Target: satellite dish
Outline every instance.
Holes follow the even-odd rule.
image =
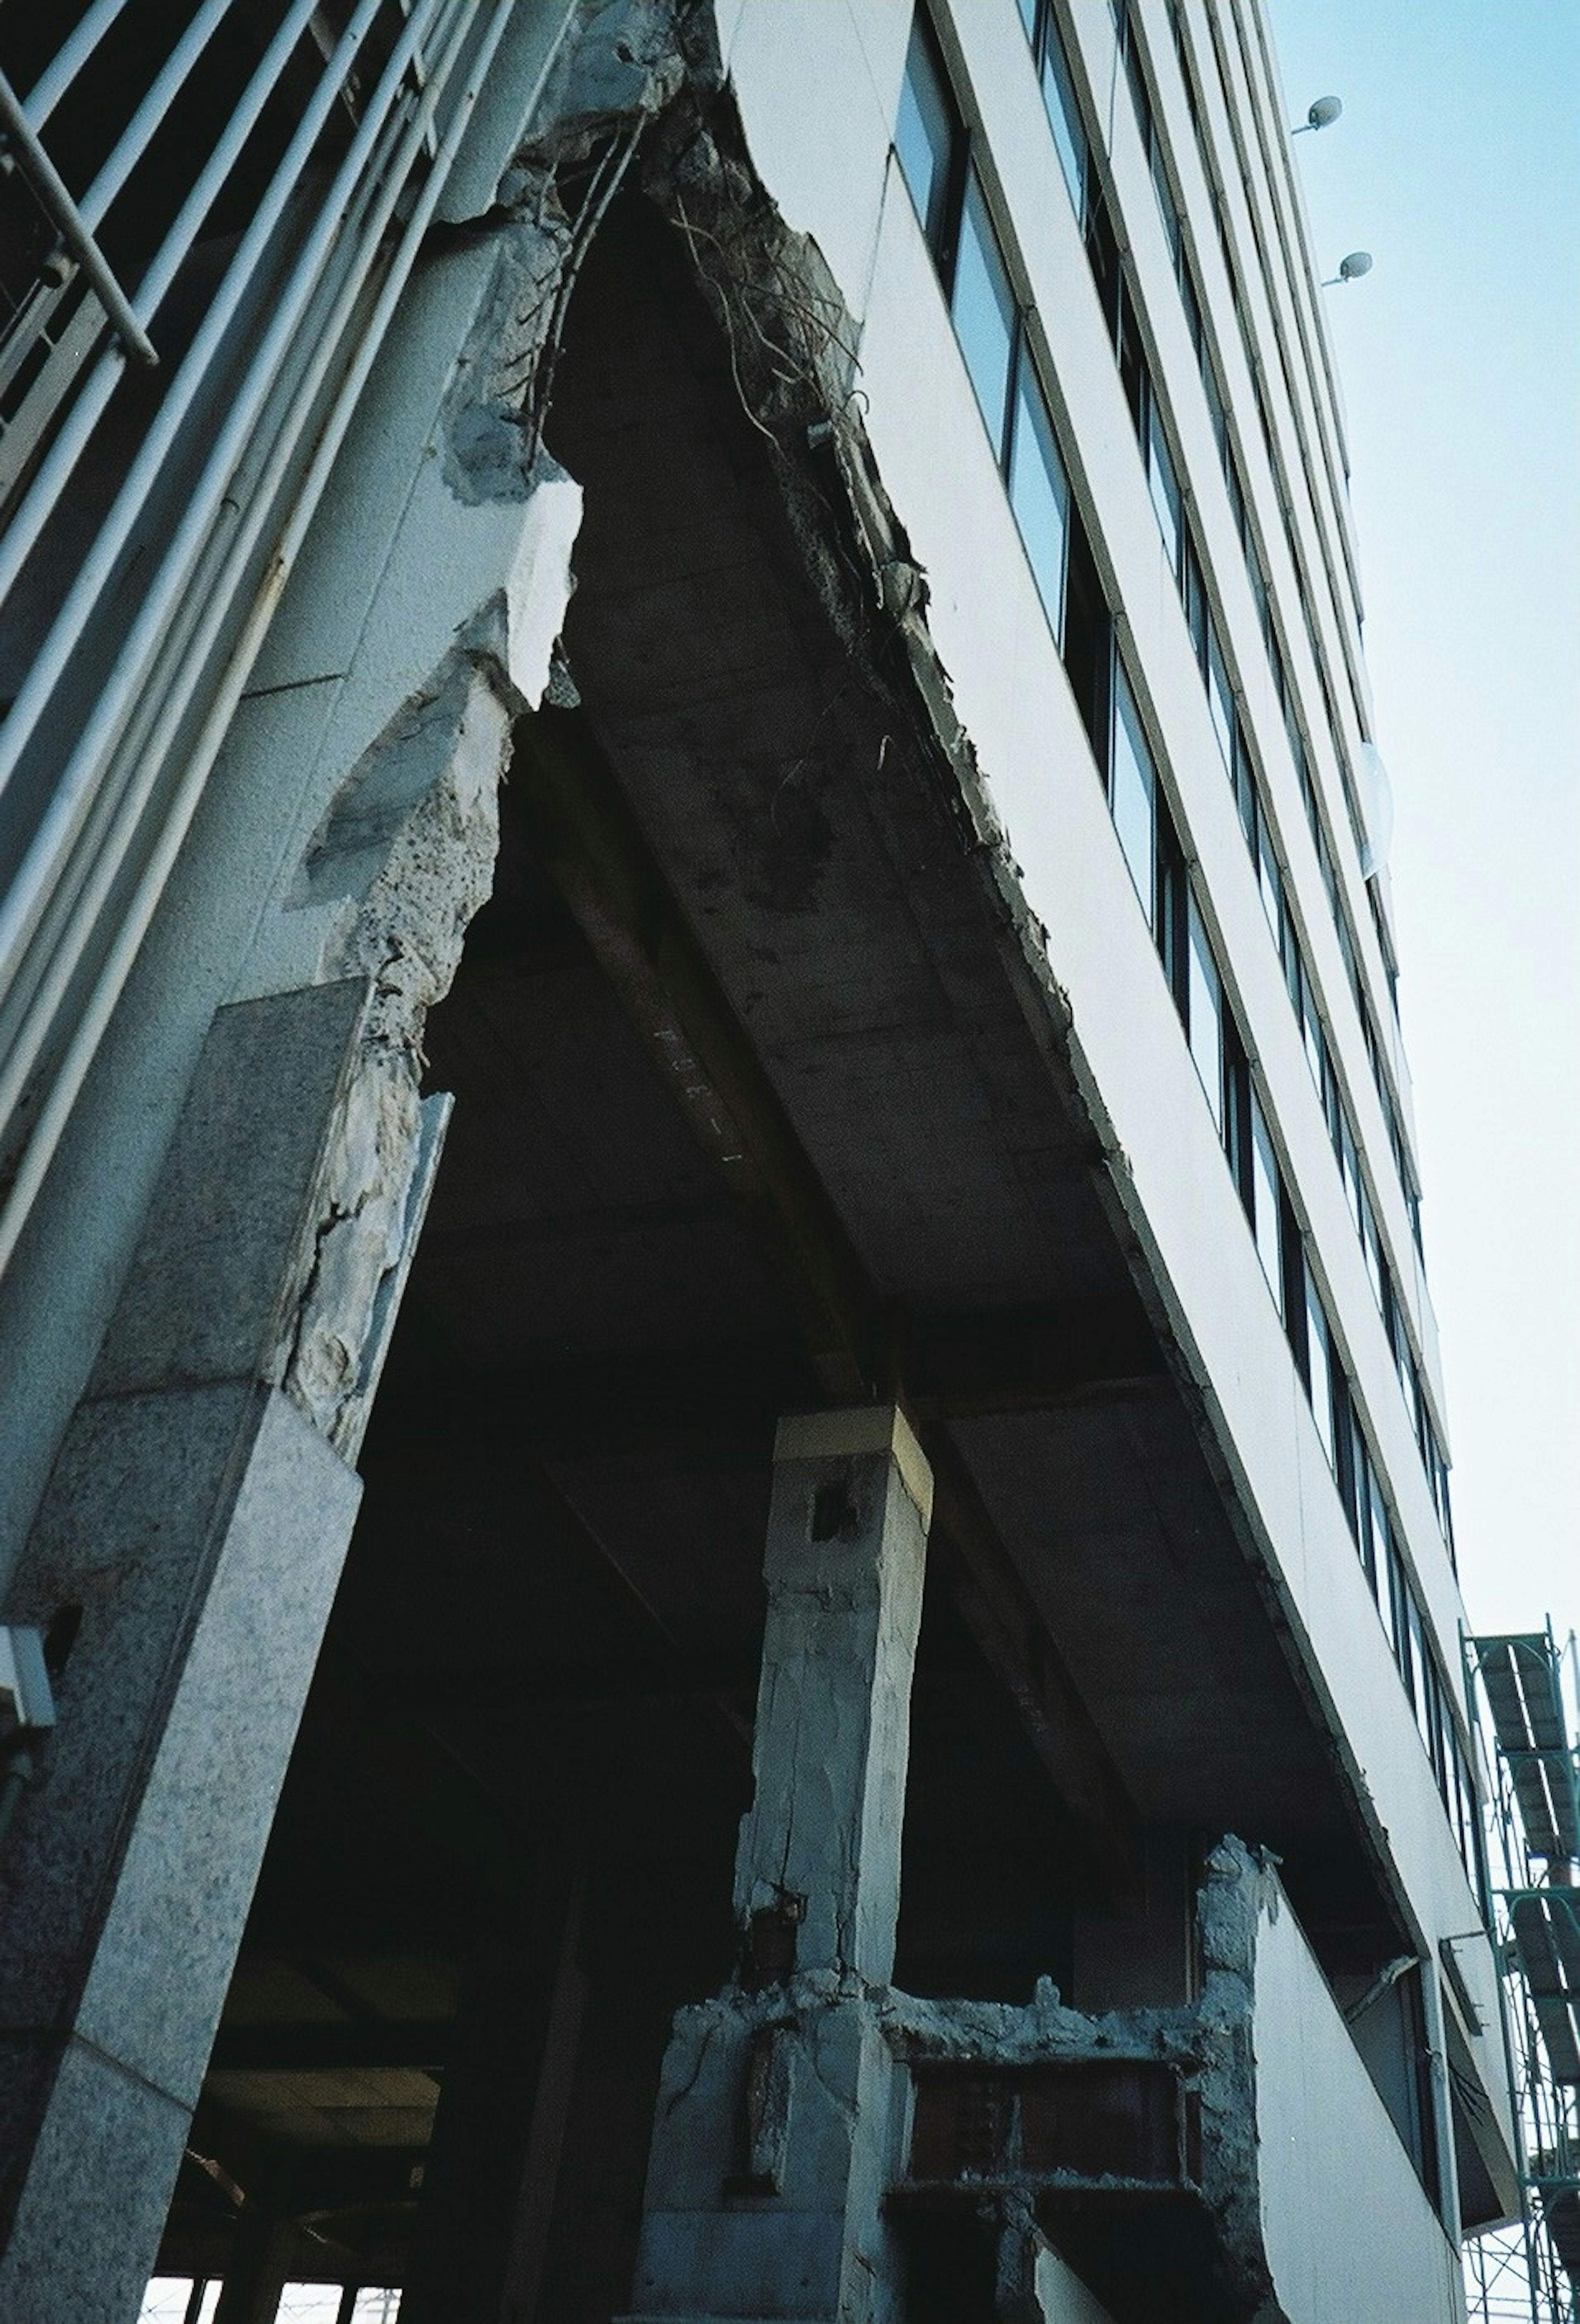
[[[1361,867],[1363,879],[1369,881],[1384,869],[1389,858],[1394,825],[1394,797],[1382,756],[1372,742],[1366,741],[1360,745],[1359,768],[1362,816],[1365,835],[1361,851]]]
[[[1365,251],[1355,251],[1346,255],[1340,263],[1339,279],[1345,282],[1363,277],[1372,269],[1373,262],[1372,254]]]
[[[1306,125],[1310,131],[1318,131],[1335,123],[1342,115],[1344,109],[1342,101],[1336,95],[1327,95],[1316,99],[1308,108]]]

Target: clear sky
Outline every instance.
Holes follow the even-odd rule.
[[[1358,247],[1375,255],[1369,277],[1325,294],[1345,401],[1377,734],[1398,801],[1391,872],[1401,970],[1401,1019],[1414,1076],[1428,1273],[1443,1337],[1462,1581],[1476,1628],[1580,1627],[1580,0],[1269,0],[1292,123],[1318,95],[1342,97],[1343,119],[1294,145],[1324,274]]]

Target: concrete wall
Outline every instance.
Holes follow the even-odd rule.
[[[1262,1919],[1257,1954],[1254,2034],[1262,2227],[1281,2311],[1292,2324],[1407,2324],[1465,2313],[1458,2258],[1431,2209],[1291,1914]]]

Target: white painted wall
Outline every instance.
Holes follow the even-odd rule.
[[[1254,2037],[1262,2227],[1280,2308],[1291,2324],[1428,2324],[1465,2312],[1457,2257],[1428,2201],[1290,1912],[1261,1920],[1256,1965]]]
[[[1035,2290],[1045,2324],[1113,2324],[1110,2312],[1099,2303],[1086,2287],[1052,2248],[1039,2252],[1035,2267]]]
[[[831,97],[824,77],[843,59],[859,78],[845,17],[834,0],[819,9],[820,44],[808,43],[779,0],[735,0],[730,52],[753,148],[790,220],[828,240],[850,294],[861,284],[864,415],[886,487],[928,572],[930,625],[1067,997],[1095,1101],[1129,1166],[1120,1176],[1221,1417],[1270,1563],[1307,1640],[1382,1846],[1392,1854],[1426,1942],[1474,1925],[1476,1908],[1113,831],[890,139],[909,11],[875,0],[864,12],[859,88]],[[1123,630],[1174,806],[1197,863],[1240,1020],[1270,1091],[1285,1159],[1446,1671],[1458,1672],[1461,1606],[1208,717],[1091,279],[1014,11],[1009,5],[939,12],[963,100],[980,113],[1002,214],[1014,221],[1030,330]],[[1204,546],[1216,568],[1312,956],[1404,1280],[1412,1245],[1270,681],[1238,545],[1219,499],[1216,455],[1200,410],[1177,394],[1188,468],[1213,478],[1203,486]],[[1105,9],[1080,14],[1097,86],[1105,71],[1117,181],[1134,261],[1154,309],[1166,391],[1182,369],[1196,380],[1128,96],[1113,103],[1112,36]],[[790,103],[838,104],[841,119],[827,144],[787,120]],[[1501,2112],[1503,2068],[1496,2038],[1477,2044],[1478,2063]],[[1484,1947],[1464,1946],[1467,1973],[1491,2000],[1492,1974]]]

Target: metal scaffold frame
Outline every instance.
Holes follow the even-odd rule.
[[[1580,2315],[1580,1783],[1577,1779],[1575,1641],[1562,1653],[1548,1625],[1543,1632],[1465,1637],[1467,1697],[1480,1711],[1483,1748],[1488,1741],[1491,1909],[1501,1971],[1514,2114],[1522,2138],[1523,2219],[1468,2242],[1465,2249],[1466,2290],[1473,2324],[1575,2324]]]

